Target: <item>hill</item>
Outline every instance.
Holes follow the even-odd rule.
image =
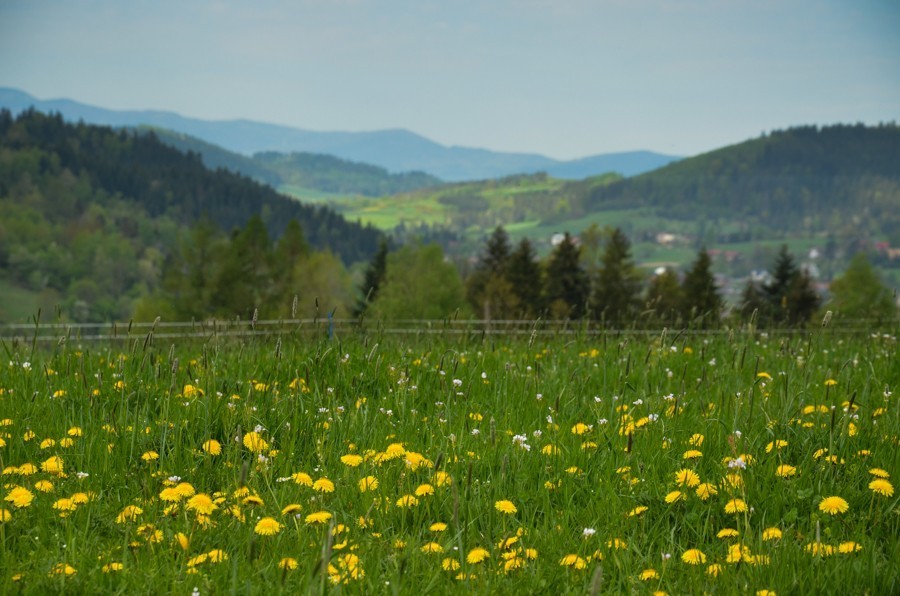
[[[246,177],[225,170],[209,171],[195,153],[184,154],[158,140],[154,133],[138,133],[96,126],[66,124],[60,116],[48,116],[29,109],[14,119],[8,111],[0,109],[0,295],[44,305],[61,305],[73,320],[104,320],[127,317],[136,299],[158,285],[160,271],[189,226],[205,221],[225,231],[241,228],[258,215],[269,237],[278,238],[293,219],[300,223],[305,240],[314,247],[330,249],[347,263],[366,260],[375,252],[381,235],[376,229],[349,222],[327,207],[304,205]],[[12,317],[11,305],[3,304],[0,318]]]
[[[210,121],[188,118],[170,112],[150,111],[115,111],[82,104],[68,99],[39,100],[19,90],[0,87],[0,107],[5,107],[15,114],[32,106],[39,111],[61,113],[65,119],[121,127],[137,127],[143,125],[167,129],[192,136],[234,152],[249,156],[259,152],[302,153],[323,153],[351,161],[375,165],[394,173],[421,171],[444,180],[451,181],[496,178],[522,173],[546,172],[560,178],[581,178],[615,171],[627,177],[667,164],[680,158],[646,151],[605,154],[569,161],[555,160],[538,154],[506,153],[474,148],[445,146],[409,131],[400,129],[360,132],[320,132],[244,120]]]

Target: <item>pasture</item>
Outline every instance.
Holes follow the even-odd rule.
[[[892,482],[899,471],[897,330],[850,333],[833,326],[804,332],[602,333],[561,329],[511,335],[441,331],[396,336],[378,328],[338,330],[331,339],[319,332],[177,338],[143,332],[103,341],[9,342],[0,369],[0,584],[4,593],[401,593],[859,593],[886,594],[900,591],[900,510]]]

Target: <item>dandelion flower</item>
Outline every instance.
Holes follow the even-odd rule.
[[[433,532],[444,532],[447,528],[447,524],[442,522],[435,522],[429,526],[429,530]]]
[[[454,571],[459,570],[461,566],[460,562],[452,558],[448,557],[443,559],[441,564],[442,568],[446,571]]]
[[[348,454],[341,457],[340,459],[342,463],[349,467],[356,467],[360,465],[363,461],[363,457],[357,454]]]
[[[61,575],[70,576],[76,574],[77,570],[73,567],[67,564],[61,563],[53,567],[50,572],[50,575]]]
[[[201,515],[209,515],[219,507],[208,494],[202,493],[198,493],[189,498],[186,506],[188,510],[192,510]]]
[[[302,508],[300,504],[292,503],[284,507],[281,511],[282,515],[288,515],[295,514],[301,510]]]
[[[675,503],[679,501],[685,501],[685,495],[681,491],[672,491],[668,493],[665,497],[665,502],[669,504]]]
[[[334,483],[330,480],[324,477],[316,480],[313,484],[313,489],[319,492],[326,493],[330,493],[334,492],[335,488]]]
[[[258,432],[252,431],[245,434],[243,438],[243,445],[249,450],[254,453],[260,453],[268,450],[269,446],[267,442],[262,437]]]
[[[506,514],[513,514],[517,513],[517,509],[515,505],[509,500],[502,500],[495,502],[495,509],[500,512]]]
[[[289,557],[285,557],[280,560],[278,564],[279,568],[286,570],[294,570],[298,568],[298,563],[296,559]]]
[[[9,521],[12,519],[12,515],[9,510],[4,509],[0,509],[0,523],[4,523]]]
[[[137,517],[143,513],[143,509],[135,505],[128,505],[119,513],[116,519],[116,523],[124,523],[127,521],[134,521]]]
[[[635,517],[640,515],[648,510],[648,506],[637,506],[628,512],[627,517]]]
[[[887,479],[891,476],[886,470],[879,468],[873,468],[869,470],[870,474],[879,478]]]
[[[718,493],[718,489],[714,485],[710,483],[701,483],[696,489],[695,493],[700,499],[705,501]]]
[[[414,491],[416,496],[431,496],[435,494],[435,488],[430,484],[425,483],[418,486]]]
[[[706,570],[706,574],[712,577],[716,577],[720,574],[722,570],[722,566],[719,564],[710,564]]]
[[[104,573],[109,573],[121,571],[124,567],[123,563],[119,562],[112,562],[102,566],[101,571]]]
[[[402,508],[407,508],[417,506],[419,503],[419,501],[414,495],[408,494],[399,498],[395,503],[397,507]]]
[[[776,476],[783,478],[789,478],[795,476],[797,471],[795,466],[785,464],[781,464],[776,469]]]
[[[857,543],[853,541],[848,541],[842,543],[838,545],[838,552],[842,554],[848,554],[861,551],[863,547]]]
[[[420,551],[427,554],[436,553],[440,553],[445,552],[443,548],[439,543],[435,542],[429,542],[421,547]]]
[[[878,494],[887,497],[891,497],[894,493],[894,489],[892,485],[888,480],[881,478],[877,478],[870,482],[868,486],[869,489]]]
[[[58,456],[52,456],[40,464],[41,470],[49,474],[56,475],[58,476],[63,474],[64,466],[63,460]]]
[[[372,476],[367,476],[359,480],[358,487],[360,492],[364,492],[376,490],[379,486],[379,482],[376,477]]]
[[[585,569],[587,565],[586,561],[581,557],[575,554],[568,554],[561,559],[559,563],[561,566],[574,568],[575,569]]]
[[[178,545],[183,551],[187,551],[190,546],[190,540],[187,535],[181,532],[179,532],[174,535],[175,541]]]
[[[844,513],[849,509],[849,505],[846,500],[838,496],[830,496],[823,499],[818,506],[820,511],[832,515],[836,515],[839,513]]]
[[[730,528],[724,528],[717,533],[717,538],[731,538],[738,537],[739,533],[736,529]]]
[[[34,486],[36,490],[46,493],[53,492],[54,488],[53,483],[47,480],[41,480],[36,482]]]
[[[688,564],[693,565],[698,565],[702,564],[706,562],[706,556],[701,550],[694,548],[696,549],[690,549],[686,551],[682,554],[682,561]]]
[[[325,511],[318,511],[310,514],[306,516],[304,521],[308,524],[323,524],[327,522],[332,518],[332,513]]]
[[[659,573],[654,569],[650,568],[642,571],[639,575],[639,579],[643,581],[650,581],[655,580],[660,578]]]
[[[742,513],[747,511],[747,506],[745,502],[741,499],[733,499],[726,503],[724,510],[728,514]]]
[[[680,486],[694,487],[700,484],[700,478],[698,474],[692,470],[688,469],[681,469],[675,473],[675,482]]]
[[[146,462],[156,461],[160,457],[158,452],[152,450],[146,452],[142,454],[141,459]]]
[[[466,559],[469,564],[477,564],[482,562],[490,557],[490,552],[480,546],[475,548],[471,549],[467,555]]]
[[[592,430],[592,426],[580,422],[572,426],[571,433],[577,435],[584,435]]]
[[[269,536],[277,534],[281,529],[281,523],[270,517],[264,517],[258,521],[254,529],[255,533],[265,536]]]
[[[686,460],[689,460],[702,458],[703,455],[701,451],[695,449],[691,450],[685,451],[682,457]]]
[[[298,472],[291,475],[292,480],[293,479],[295,483],[309,487],[313,487],[313,481],[309,474],[302,472]]]
[[[774,540],[782,538],[783,532],[777,527],[766,528],[763,532],[762,537],[762,541],[767,541]]]
[[[224,550],[220,549],[214,549],[207,553],[209,563],[217,563],[222,562],[228,560],[228,554]]]
[[[221,454],[222,448],[220,442],[214,439],[211,439],[204,442],[202,446],[203,451],[212,456],[217,456]]]

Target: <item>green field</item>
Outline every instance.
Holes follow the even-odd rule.
[[[4,485],[0,505],[0,584],[4,593],[324,593],[603,593],[898,593],[900,509],[892,483],[900,468],[896,392],[900,377],[896,332],[849,334],[838,323],[807,333],[673,333],[589,335],[563,330],[512,337],[421,330],[419,337],[339,330],[335,338],[280,336],[163,340],[138,335],[110,344],[83,343],[75,337],[33,350],[31,342],[7,343],[0,383],[0,455]]]

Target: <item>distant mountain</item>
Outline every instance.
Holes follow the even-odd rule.
[[[82,104],[68,99],[39,100],[19,90],[0,87],[0,107],[6,107],[16,114],[31,106],[40,111],[61,113],[65,119],[121,127],[153,126],[173,130],[248,156],[255,153],[272,151],[284,153],[300,152],[328,154],[347,160],[375,165],[393,172],[423,171],[447,181],[456,181],[497,178],[522,173],[546,172],[560,178],[581,178],[614,171],[626,176],[636,175],[675,161],[678,157],[642,151],[599,155],[571,161],[561,161],[535,154],[493,152],[483,149],[444,146],[409,131],[398,129],[367,132],[319,132],[245,120],[223,121],[209,121],[182,117],[176,113],[155,111],[115,111]]]

